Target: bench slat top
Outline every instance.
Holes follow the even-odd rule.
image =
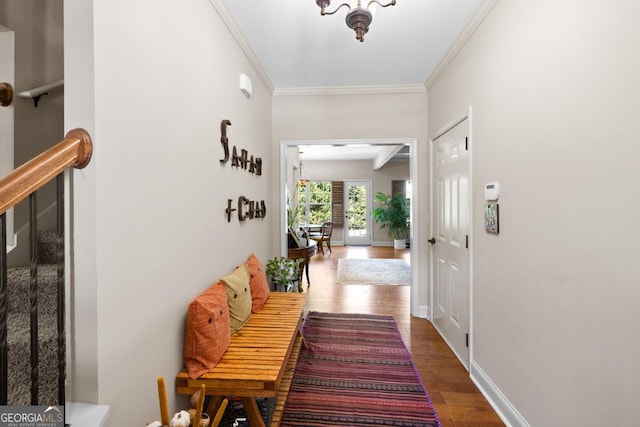
[[[262,310],[252,314],[243,328],[232,336],[230,345],[220,361],[212,370],[195,380],[189,378],[186,370],[182,370],[176,377],[177,392],[183,394],[191,394],[199,390],[201,384],[205,384],[207,395],[223,395],[273,397],[278,388],[296,337],[300,328],[307,295],[303,293],[290,293],[272,292]]]

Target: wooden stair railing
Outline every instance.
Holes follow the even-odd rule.
[[[66,353],[65,312],[64,261],[64,171],[71,167],[80,169],[88,165],[92,157],[93,145],[90,135],[84,129],[73,129],[66,134],[64,140],[16,169],[0,181],[0,405],[7,405],[8,397],[8,374],[7,319],[8,304],[7,297],[8,276],[6,222],[6,212],[25,199],[29,199],[30,252],[30,323],[31,345],[31,405],[38,405],[38,360],[37,273],[37,190],[55,178],[57,182],[57,306],[58,388],[58,405],[65,405]]]

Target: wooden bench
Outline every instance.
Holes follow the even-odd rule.
[[[200,390],[201,383],[205,385],[206,394],[212,396],[207,411],[211,417],[216,411],[217,407],[225,397],[238,397],[242,400],[250,425],[263,427],[265,424],[255,399],[259,397],[276,398],[276,406],[270,427],[278,427],[302,344],[301,327],[307,294],[272,292],[261,311],[251,315],[245,326],[231,337],[231,342],[222,359],[211,371],[196,379],[190,379],[185,369],[176,376],[177,393],[191,395]]]

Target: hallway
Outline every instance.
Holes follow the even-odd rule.
[[[311,284],[308,290],[308,310],[313,311],[344,313],[366,313],[391,315],[395,317],[406,344],[412,354],[417,369],[432,400],[443,426],[475,426],[491,427],[504,425],[500,419],[470,379],[468,373],[429,321],[410,316],[410,286],[358,285],[336,285],[336,274],[339,258],[401,258],[410,263],[410,250],[396,250],[391,247],[333,247],[333,253],[322,256],[318,254],[311,257],[309,270]]]

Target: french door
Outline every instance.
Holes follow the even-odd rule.
[[[364,246],[371,246],[371,181],[345,181],[344,198],[345,196],[345,218],[344,239],[345,245]]]

